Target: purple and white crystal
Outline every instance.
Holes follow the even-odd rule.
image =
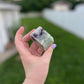
[[[37,42],[37,44],[45,50],[51,45],[54,41],[53,37],[46,31],[41,27],[39,26],[35,31],[30,34],[32,35],[30,35],[32,40]]]

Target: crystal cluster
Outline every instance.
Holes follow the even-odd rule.
[[[30,35],[32,40],[35,41],[36,41],[36,42],[40,48],[41,46],[45,51],[49,46],[50,48],[50,46],[54,41],[53,37],[46,31],[41,27],[39,26],[35,31],[30,34],[32,35]]]

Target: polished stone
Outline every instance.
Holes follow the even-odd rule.
[[[37,44],[45,50],[54,42],[54,40],[52,36],[40,26],[35,30],[35,31],[30,34],[32,35],[30,35],[33,41],[36,41]]]

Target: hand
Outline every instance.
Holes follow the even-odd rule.
[[[56,46],[57,45],[53,44],[45,51],[43,55],[42,54],[43,51],[42,48],[38,47],[38,45],[34,42],[32,43],[30,47],[29,48],[28,42],[29,42],[31,38],[30,39],[30,34],[36,29],[34,29],[31,31],[26,35],[22,38],[23,32],[24,32],[24,28],[22,26],[17,32],[15,38],[15,42],[16,48],[20,55],[21,60],[25,71],[25,77],[26,75],[25,80],[23,84],[44,84],[45,81],[48,73],[49,65],[51,57],[53,50]]]

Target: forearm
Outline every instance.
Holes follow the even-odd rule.
[[[23,83],[24,84],[45,84],[39,81],[36,81],[29,79],[25,79]]]

